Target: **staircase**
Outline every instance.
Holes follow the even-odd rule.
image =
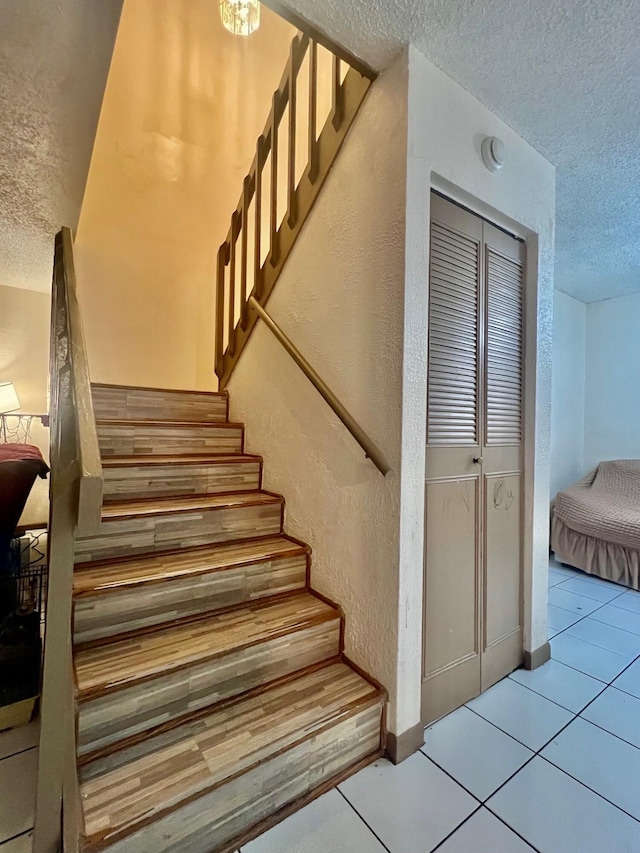
[[[244,427],[228,420],[228,394],[155,390],[93,384],[92,393],[104,473],[104,501],[101,525],[94,534],[77,538],[73,593],[73,643],[78,767],[84,824],[83,850],[122,853],[217,853],[232,851],[276,821],[382,754],[385,691],[348,662],[343,653],[344,618],[339,608],[309,588],[310,548],[283,533],[284,498],[261,489],[263,459],[244,452]]]

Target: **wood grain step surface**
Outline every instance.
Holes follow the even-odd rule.
[[[194,456],[106,457],[103,461],[104,489],[104,501],[125,500],[140,498],[214,494],[238,491],[259,490],[261,485],[262,458],[254,455],[231,454],[208,457]]]
[[[96,425],[100,452],[103,457],[141,455],[201,455],[243,453],[244,429],[242,424],[228,423],[212,423],[128,420],[102,420],[96,420]]]
[[[196,421],[217,423],[228,421],[228,395],[224,393],[170,390],[100,384],[95,382],[92,386],[92,394],[95,418],[100,419],[187,421]]]
[[[337,769],[376,751],[379,745],[382,694],[343,663],[335,663],[236,702],[196,720],[86,766],[81,772],[81,791],[89,849],[98,849],[122,838],[118,851],[169,850],[208,851],[257,822],[269,800],[284,793],[284,800],[300,794],[291,783],[284,785],[288,773],[306,788],[335,773]],[[172,829],[163,841],[153,820],[164,816],[173,818]],[[210,804],[201,797],[215,793],[216,808],[209,813]],[[199,843],[195,839],[201,833],[206,820],[210,834]],[[179,813],[182,805],[189,807],[186,814]],[[239,821],[233,819],[240,811],[245,813]],[[194,824],[192,813],[200,815]],[[245,795],[238,799],[240,789]]]
[[[109,561],[89,564],[76,570],[74,577],[74,641],[81,642],[106,637],[194,615],[305,588],[307,573],[308,549],[284,537],[263,540],[240,542],[149,556],[117,562]]]
[[[106,503],[103,507],[102,522],[95,534],[78,537],[76,541],[76,563],[184,548],[229,541],[272,536],[280,533],[282,529],[284,503],[281,497],[265,492],[255,491],[224,495],[176,497]]]
[[[340,611],[306,592],[279,599],[270,599],[234,610],[98,646],[76,649],[74,654],[78,716],[78,742],[81,755],[162,724],[169,720],[282,677],[297,670],[334,657],[341,652],[341,616]]]

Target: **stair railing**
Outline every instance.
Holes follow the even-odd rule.
[[[263,320],[330,406],[384,476],[391,469],[382,453],[267,313],[264,308],[305,221],[315,202],[375,75],[360,63],[339,56],[306,33],[300,32],[292,41],[288,63],[278,88],[274,94],[270,113],[263,133],[259,136],[252,165],[243,183],[242,195],[232,216],[228,235],[218,252],[216,290],[216,367],[220,388],[224,389],[259,318]]]
[[[354,60],[354,65],[330,51],[308,34],[300,32],[293,38],[288,62],[279,86],[273,96],[272,107],[264,130],[257,140],[256,151],[236,209],[232,215],[228,236],[218,251],[216,298],[216,369],[221,389],[225,387],[258,319],[257,314],[248,301],[251,295],[264,307],[370,86],[376,75]]]
[[[50,347],[51,399],[49,561],[49,578],[41,707],[40,747],[34,842],[34,853],[57,853],[63,840],[65,853],[75,853],[79,848],[82,820],[76,760],[76,738],[72,652],[72,601],[75,535],[91,533],[99,526],[101,517],[103,478],[91,393],[87,353],[77,297],[72,238],[69,228],[63,228],[55,240]]]

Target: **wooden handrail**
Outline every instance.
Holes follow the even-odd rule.
[[[225,387],[255,326],[257,315],[247,310],[250,296],[265,305],[326,179],[375,75],[372,71],[336,48],[327,49],[325,40],[307,33],[298,33],[292,41],[289,58],[280,83],[273,96],[271,110],[262,133],[257,140],[255,156],[242,188],[242,195],[232,216],[228,235],[218,253],[216,292],[216,368],[221,390]],[[305,62],[309,83],[307,92],[298,84]],[[323,78],[320,59],[321,51],[330,65],[330,71]],[[253,227],[253,240],[248,239],[249,227]],[[325,98],[319,97],[323,85]]]
[[[263,307],[262,307],[252,295],[249,299],[249,304],[286,350],[298,366],[334,412],[363,450],[367,459],[371,459],[380,472],[384,477],[392,468],[381,451],[300,352],[293,343]]]
[[[71,625],[75,538],[78,533],[90,533],[99,525],[101,513],[103,478],[92,402],[88,362],[77,297],[71,231],[64,227],[55,240],[51,322],[51,420],[49,554],[49,576],[41,709],[40,749],[33,853],[57,853],[64,835],[65,851],[78,851],[81,829],[81,815],[77,772]]]

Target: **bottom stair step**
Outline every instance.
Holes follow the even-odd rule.
[[[85,850],[120,853],[214,853],[249,832],[256,824],[369,756],[376,756],[380,748],[383,693],[342,663],[332,663],[270,688],[249,698],[241,698],[201,718],[87,764],[81,771],[81,790],[85,823]]]

